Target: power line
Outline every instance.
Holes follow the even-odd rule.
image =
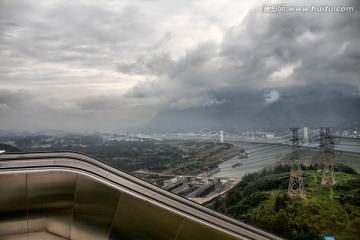
[[[211,138],[212,137],[213,137],[219,134],[219,132],[216,133],[211,135],[207,137],[196,142],[197,143],[199,143]]]

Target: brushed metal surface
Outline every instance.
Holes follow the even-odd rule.
[[[39,172],[35,173],[27,173],[28,193],[28,232],[35,232],[44,230],[65,238],[69,238],[70,234],[70,229],[73,213],[74,199],[77,180],[77,174],[66,172]]]
[[[120,239],[155,239],[160,240],[175,239],[177,234],[179,231],[184,217],[141,199],[136,198],[126,193],[122,193],[110,236],[110,238],[115,240]]]
[[[278,237],[215,212],[195,203],[159,188],[121,171],[113,168],[88,156],[71,152],[53,152],[50,153],[9,154],[0,155],[0,239],[83,239],[87,240],[98,239],[212,239],[282,239]],[[17,234],[18,238],[12,238]]]
[[[38,232],[19,234],[15,234],[3,236],[0,237],[1,240],[65,240],[68,238],[64,238],[54,235],[54,234],[42,231],[43,232]]]
[[[222,232],[215,228],[205,224],[201,223],[200,222],[188,219],[185,219],[179,234],[177,240],[187,240],[191,239],[204,240],[235,240],[239,239],[239,237]]]
[[[114,216],[116,212],[121,192],[100,182],[83,175],[79,175],[76,190],[74,212],[70,239],[89,240],[108,239],[110,232]]]
[[[55,235],[51,233],[45,232],[37,232],[35,233],[29,233],[28,236],[27,240],[64,240],[69,238],[63,238]]]
[[[19,233],[25,233],[28,231],[27,226],[27,197],[26,178],[26,174],[2,174],[0,177],[0,235],[5,235]]]
[[[14,234],[2,236],[1,237],[0,239],[3,240],[28,240],[28,233],[23,233],[25,234]]]

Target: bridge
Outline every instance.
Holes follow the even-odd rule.
[[[213,137],[217,137],[218,138],[220,143],[224,143],[225,139],[225,137],[224,136],[226,135],[233,138],[232,141],[236,140],[239,141],[254,142],[256,143],[260,141],[256,141],[249,139],[246,138],[246,137],[231,133],[222,130],[220,131],[219,131],[201,139],[197,141],[198,143],[201,142],[212,139],[216,139]],[[277,137],[273,136],[269,139],[272,140],[282,140],[287,138],[291,136],[293,134],[291,133],[281,136],[277,136]],[[300,130],[303,131],[303,140],[305,141],[309,141],[308,131],[309,133],[307,126]],[[227,140],[231,142],[230,138],[229,140],[228,138]]]
[[[231,240],[240,239],[282,239],[276,236],[230,218],[184,198],[153,185],[86,155],[72,152],[50,152],[42,153],[0,154],[0,239],[8,240],[13,239],[82,239],[86,240],[101,239],[171,239],[179,240],[192,239],[227,239]]]

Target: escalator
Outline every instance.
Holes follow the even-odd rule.
[[[191,239],[199,240],[204,239],[281,239],[278,237],[220,214],[112,167],[93,158],[83,154],[71,152],[52,152],[50,153],[32,153],[0,154],[0,239],[6,240],[71,239],[82,239],[86,240],[99,239],[172,239],[176,240]]]

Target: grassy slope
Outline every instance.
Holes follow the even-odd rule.
[[[335,152],[335,158],[337,163],[343,164],[348,166],[354,169],[358,172],[360,172],[360,154],[351,154],[345,153]],[[301,150],[300,155],[301,153],[302,158],[302,162],[315,163],[317,163],[319,158],[319,153],[320,152],[309,149],[305,150]]]
[[[340,163],[342,163],[349,166],[354,169],[358,172],[360,172],[360,155],[352,155],[340,153],[336,153],[335,156],[336,161]]]
[[[321,239],[321,235],[331,235],[336,237],[336,239],[356,239],[360,234],[359,228],[360,224],[360,176],[338,172],[335,174],[338,184],[333,188],[320,184],[321,174],[314,170],[307,170],[304,181],[306,186],[307,199],[291,198],[287,197],[287,190],[288,178],[284,178],[285,168],[283,173],[270,171],[264,174],[255,174],[250,178],[241,183],[226,195],[218,198],[214,206],[217,210],[234,217],[240,220],[254,225],[282,236],[288,239]]]
[[[4,150],[9,153],[14,152],[21,152],[21,150],[17,148],[7,144],[0,143],[0,150]]]

